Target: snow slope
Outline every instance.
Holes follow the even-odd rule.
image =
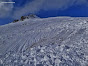
[[[50,17],[52,18],[48,18],[40,19],[42,18],[31,19],[27,19],[23,21],[20,21],[16,23],[11,23],[6,25],[0,26],[0,66],[88,66],[88,18],[79,17]]]

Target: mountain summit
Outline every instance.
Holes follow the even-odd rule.
[[[11,23],[6,25],[0,26],[0,66],[88,66],[88,22],[88,18],[78,17],[75,18],[71,17],[50,17],[52,18],[37,19],[39,18],[33,19],[27,19],[20,21],[16,23]],[[29,16],[28,16],[24,18],[29,18]],[[32,16],[33,18],[35,17],[33,16]]]

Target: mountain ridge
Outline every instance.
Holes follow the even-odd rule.
[[[24,21],[26,19],[30,19],[39,18],[39,17],[33,14],[31,14],[27,16],[21,16],[21,18],[13,21],[13,23],[20,21]]]

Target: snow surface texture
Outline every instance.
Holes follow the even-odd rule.
[[[6,25],[0,26],[0,66],[88,66],[88,18],[84,18],[80,17],[81,18],[64,17],[53,17],[51,18],[46,18],[42,19],[38,18],[34,19],[27,19],[22,22],[12,23]]]

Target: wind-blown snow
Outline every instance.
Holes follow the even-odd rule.
[[[75,18],[69,17],[51,17],[53,18],[48,18],[40,19],[42,18],[31,19],[27,19],[23,21],[20,21],[16,23],[11,23],[6,25],[0,26],[0,66],[2,65],[3,66],[88,66],[88,20],[87,16],[86,18],[79,17]]]

